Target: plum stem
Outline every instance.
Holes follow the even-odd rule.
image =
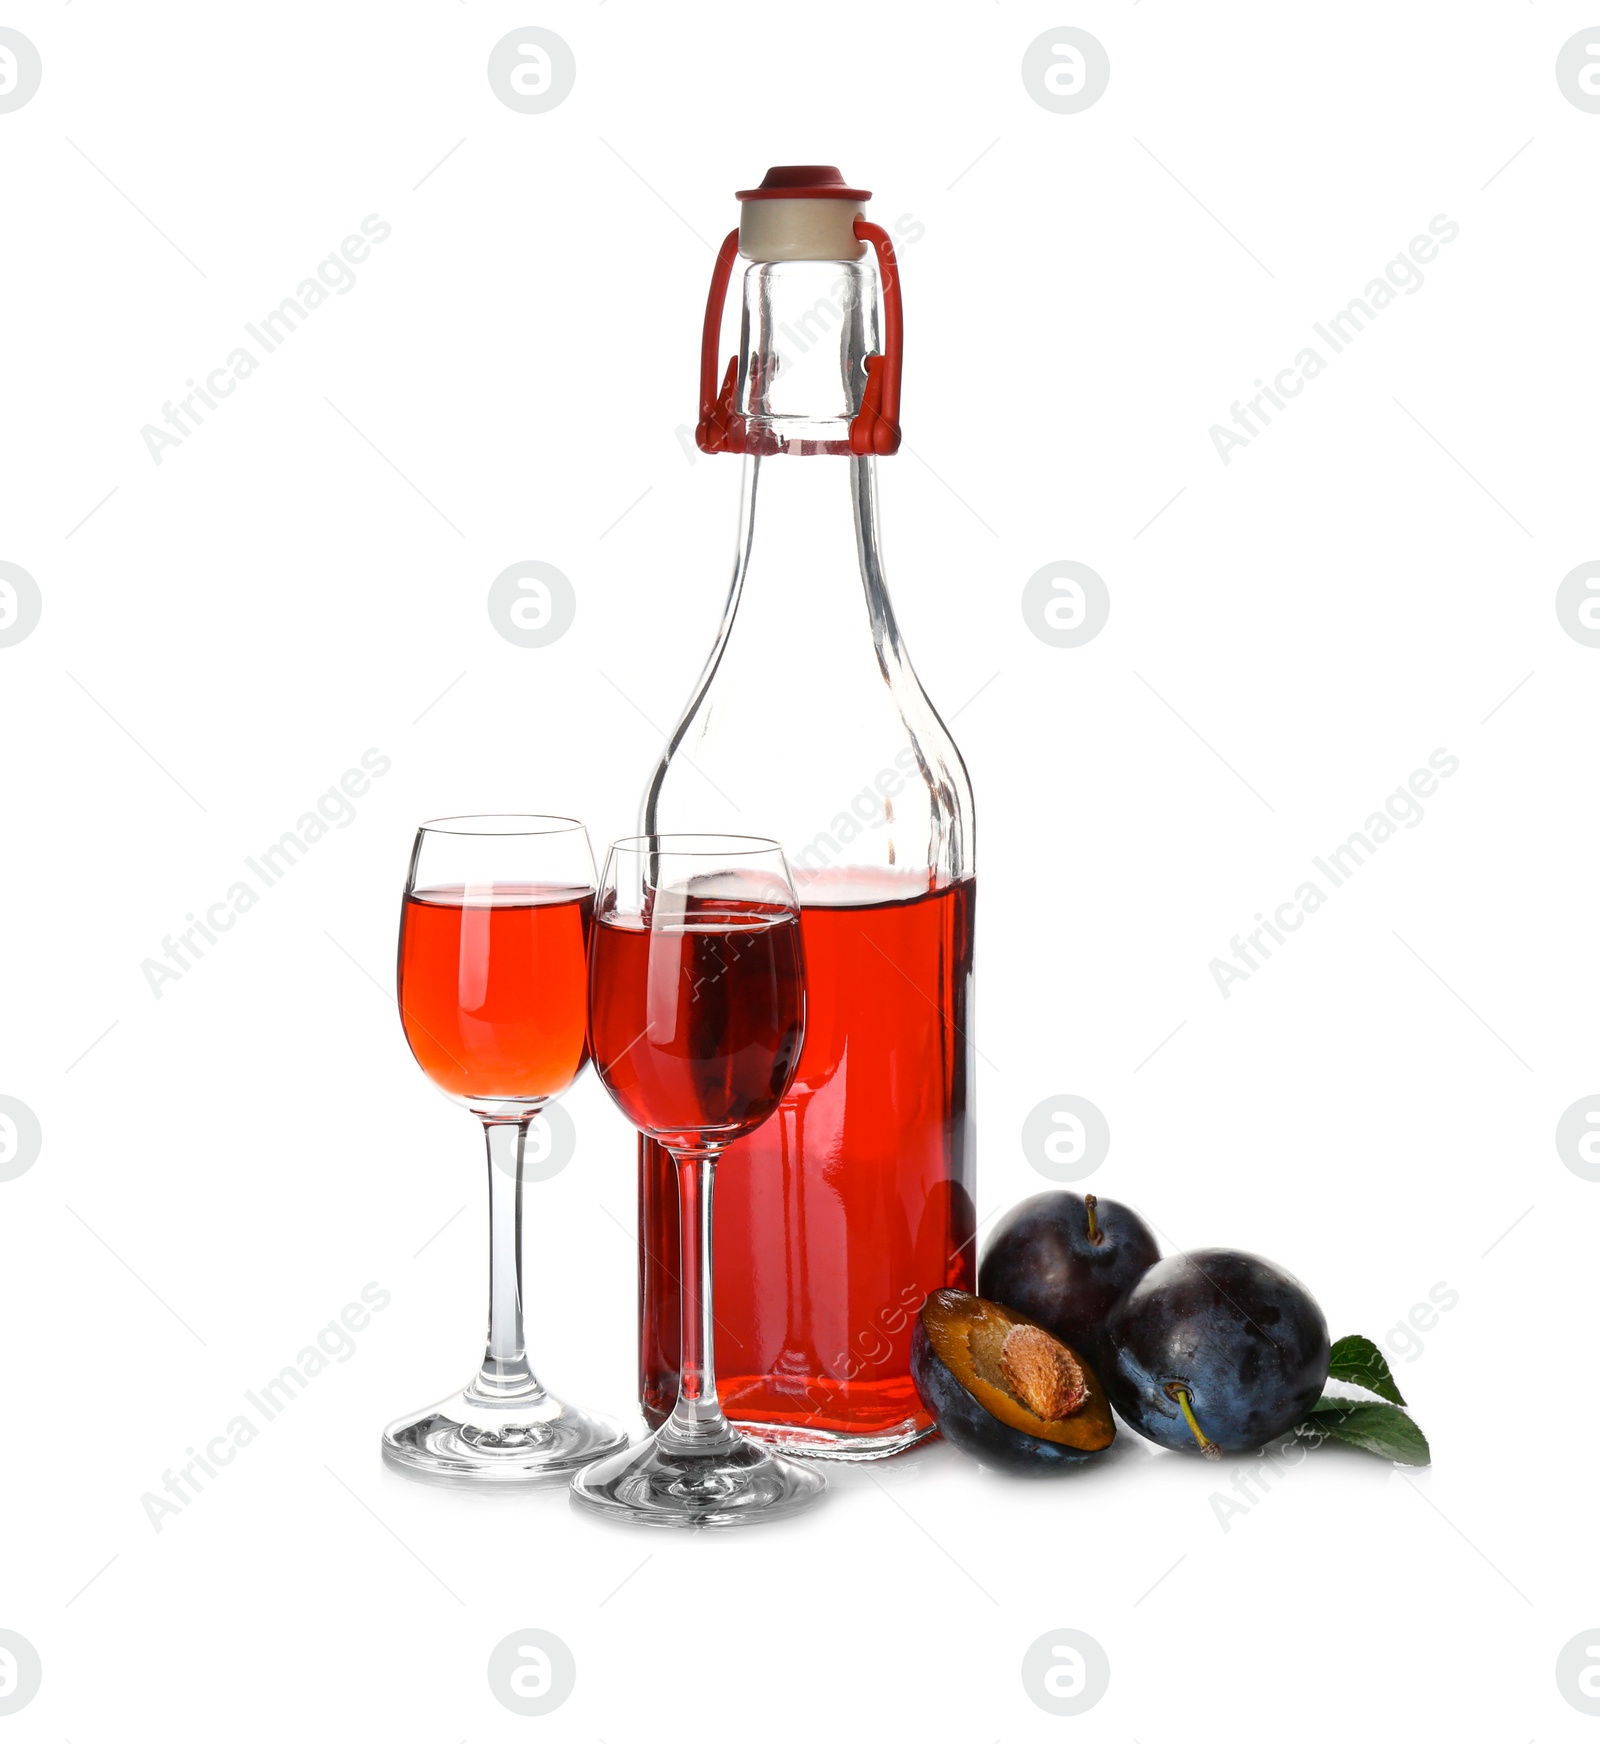
[[[1220,1456],[1220,1451],[1215,1443],[1208,1438],[1200,1427],[1194,1414],[1188,1388],[1175,1384],[1169,1384],[1165,1391],[1178,1402],[1188,1427],[1192,1433],[1201,1452],[1207,1459],[1217,1460]]]
[[[1099,1228],[1097,1218],[1097,1197],[1092,1194],[1084,1194],[1084,1200],[1087,1216],[1087,1236],[1090,1244],[1099,1245],[1103,1240],[1103,1235]]]

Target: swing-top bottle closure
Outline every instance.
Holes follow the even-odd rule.
[[[769,169],[759,188],[738,192],[742,221],[723,241],[715,263],[703,329],[697,446],[706,453],[847,452],[854,456],[893,455],[900,445],[899,413],[903,338],[901,297],[895,253],[887,232],[862,215],[869,191],[848,186],[832,166],[782,166]],[[829,314],[840,322],[841,405],[833,411],[778,409],[775,379],[794,352],[808,352],[817,344],[816,323],[826,328]],[[718,389],[718,352],[724,304],[737,255],[752,263],[746,272],[744,327],[740,353],[730,358]],[[868,277],[860,263],[870,245],[876,256],[884,316],[882,350],[873,347],[876,325]],[[794,281],[787,297],[810,303],[798,322],[781,322],[787,281]],[[818,273],[803,263],[828,263],[837,269],[836,283],[820,295]]]

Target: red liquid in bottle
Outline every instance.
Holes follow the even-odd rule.
[[[593,1056],[609,1091],[634,1125],[681,1149],[735,1139],[764,1122],[778,1106],[791,1077],[805,1019],[800,927],[793,913],[750,902],[704,899],[689,902],[680,921],[652,927],[635,917],[604,916],[595,930],[591,970],[590,1019]]]
[[[971,1289],[974,1279],[969,1016],[974,882],[969,879],[895,900],[825,904],[808,898],[849,895],[823,872],[802,889],[801,930],[806,965],[807,1021],[798,1071],[777,1113],[754,1133],[730,1146],[718,1168],[715,1222],[716,1370],[724,1411],[754,1432],[803,1439],[900,1437],[931,1424],[908,1374],[912,1322],[928,1291],[943,1286]],[[641,1397],[652,1425],[669,1413],[676,1393],[678,1349],[678,1200],[672,1159],[647,1138],[641,1148]]]
[[[558,1094],[570,1085],[586,1062],[587,941],[593,904],[592,892],[564,886],[502,884],[468,891],[459,886],[417,891],[404,900],[399,949],[399,1005],[406,1038],[418,1063],[433,1082],[450,1095],[490,1100],[534,1099]]]

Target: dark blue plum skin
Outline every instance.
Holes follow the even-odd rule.
[[[1039,1193],[1018,1203],[998,1222],[986,1245],[980,1265],[977,1293],[1036,1321],[1064,1343],[1088,1356],[1098,1371],[1103,1365],[1105,1327],[1112,1307],[1161,1256],[1155,1234],[1133,1210],[1115,1201],[1096,1198],[1096,1218],[1102,1239],[1098,1244],[1089,1242],[1087,1207],[1080,1193],[1058,1190]]]
[[[1293,1276],[1263,1258],[1236,1250],[1206,1249],[1169,1257],[1150,1268],[1113,1310],[1107,1327],[1108,1362],[1100,1374],[1117,1412],[1136,1430],[1161,1446],[1180,1451],[1200,1451],[1177,1402],[1166,1390],[1169,1382],[1186,1386],[1200,1429],[1225,1453],[1258,1449],[1301,1423],[1320,1397],[1328,1375],[1329,1341],[1326,1321],[1312,1297]]]
[[[1027,1434],[992,1417],[952,1374],[934,1350],[920,1319],[914,1323],[911,1357],[912,1376],[918,1392],[945,1437],[964,1452],[988,1466],[1028,1476],[1047,1476],[1095,1459],[1099,1454],[1074,1449]]]

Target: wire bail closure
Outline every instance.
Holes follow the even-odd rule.
[[[884,309],[884,351],[865,357],[867,378],[859,408],[849,425],[849,449],[852,456],[893,455],[902,441],[899,421],[903,349],[903,314],[896,256],[888,233],[880,226],[858,216],[852,227],[857,240],[871,244],[876,254]],[[738,355],[730,357],[719,391],[716,366],[723,310],[741,233],[736,226],[723,241],[713,270],[702,336],[699,414],[695,442],[703,453],[775,451],[763,443],[751,444],[746,419],[735,410],[738,369]]]

